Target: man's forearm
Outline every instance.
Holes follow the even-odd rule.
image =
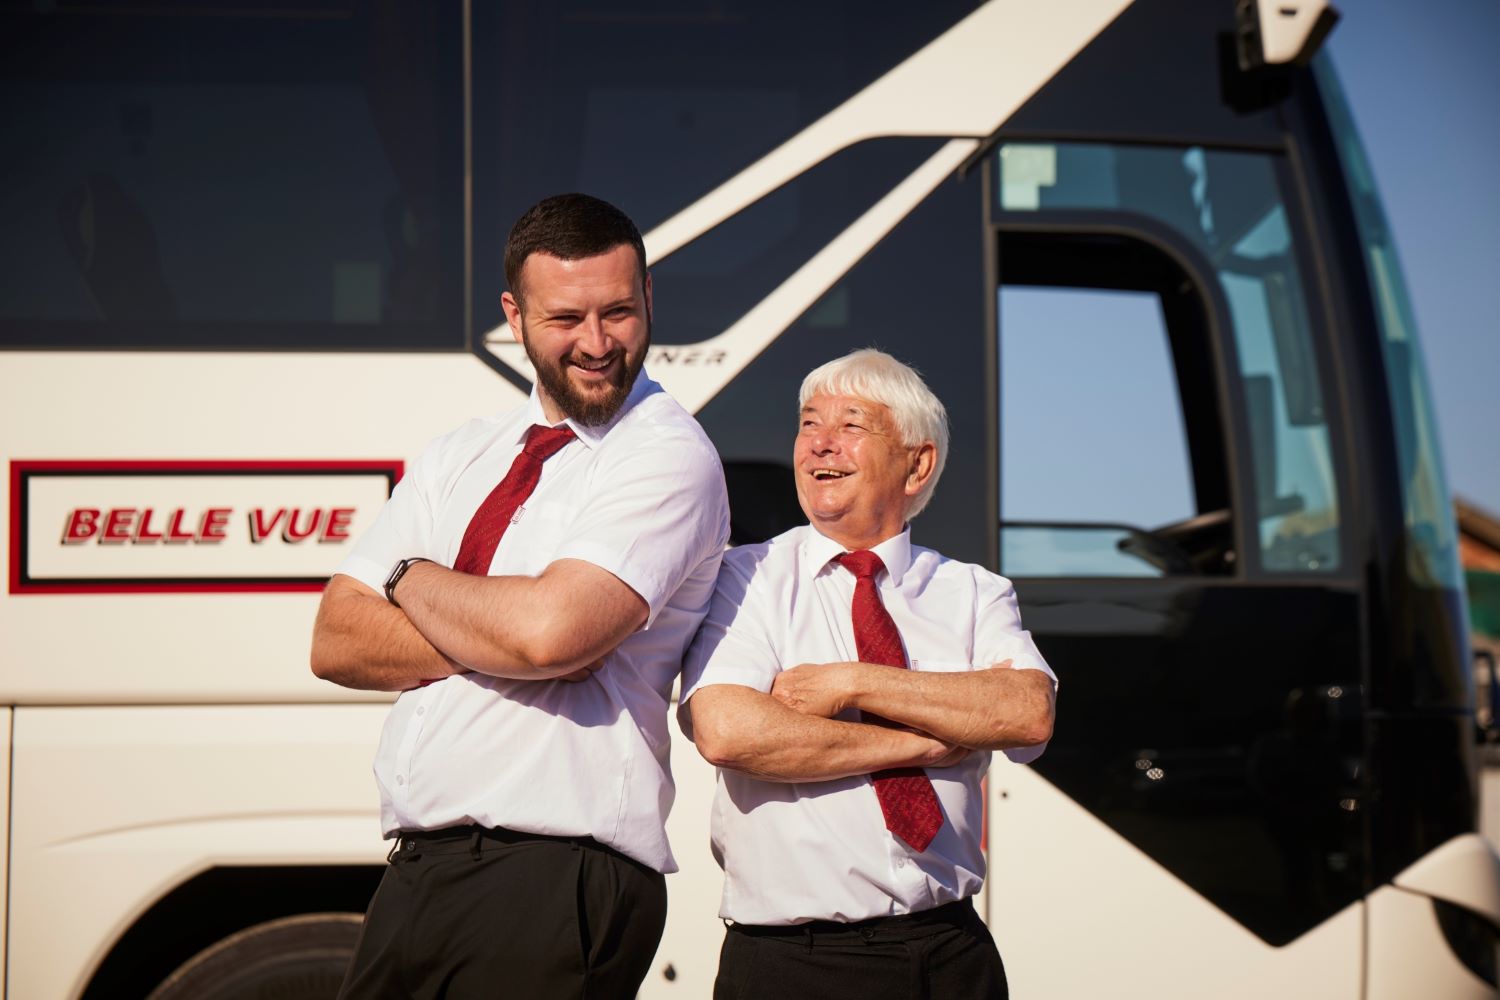
[[[414,626],[437,650],[471,670],[493,676],[532,681],[560,677],[591,664],[620,643],[645,620],[645,603],[610,574],[584,563],[565,561],[553,565],[539,577],[512,576],[486,577],[456,572],[432,563],[418,563],[410,568],[398,587],[397,597]]]
[[[715,685],[698,690],[689,702],[695,741],[701,753],[710,763],[767,781],[796,782],[828,780],[906,766],[941,766],[955,762],[963,754],[924,734],[801,714],[784,706],[769,695],[740,685]]]
[[[1050,739],[1054,714],[1054,687],[1050,677],[1038,670],[1017,670],[1004,666],[964,672],[935,672],[913,671],[866,663],[807,664],[781,674],[773,691],[778,700],[801,712],[828,716],[851,707],[927,733],[940,740],[977,750],[995,750],[1037,745]]]
[[[319,677],[352,689],[398,691],[416,687],[423,681],[443,678],[462,670],[424,638],[403,612],[352,578],[335,577],[326,590],[315,623],[311,657],[312,670]]]

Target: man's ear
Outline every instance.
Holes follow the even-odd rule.
[[[652,279],[650,271],[644,272],[643,288],[648,321],[653,319]]]
[[[521,307],[518,301],[509,290],[502,294],[501,304],[513,337],[516,342],[524,345],[522,334]]]
[[[913,450],[905,487],[906,495],[913,496],[920,492],[931,477],[936,467],[936,445],[929,441],[923,443]]]

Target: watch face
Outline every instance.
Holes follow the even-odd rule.
[[[390,602],[395,603],[393,594],[394,588],[404,574],[412,560],[408,559],[402,559],[397,562],[386,579],[384,586],[385,595]]]

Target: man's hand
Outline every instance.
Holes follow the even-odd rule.
[[[803,664],[780,673],[774,678],[771,695],[784,705],[802,714],[824,718],[833,718],[846,708],[857,687],[858,670],[865,664],[836,662],[823,664]]]
[[[942,746],[946,748],[946,752],[936,759],[924,764],[924,767],[935,768],[949,767],[958,764],[968,757],[973,751],[969,748],[956,744],[950,744],[937,741]]]

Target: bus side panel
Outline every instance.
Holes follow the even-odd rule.
[[[10,829],[10,802],[12,785],[11,754],[13,730],[13,709],[3,707],[0,711],[0,849],[0,898],[6,899],[6,906],[0,912],[0,983],[4,982],[3,974],[8,958],[8,948],[10,904],[9,864],[11,850]],[[0,987],[0,996],[4,995],[4,989]]]
[[[675,722],[676,704],[674,700],[670,728],[672,738],[671,763],[677,793],[666,827],[680,872],[667,876],[668,910],[662,941],[639,992],[639,1000],[660,1000],[711,997],[725,928],[718,916],[724,878],[710,848],[710,820],[717,783],[717,770],[705,761]]]
[[[11,907],[25,918],[14,922],[7,981],[10,997],[76,997],[115,941],[155,900],[193,876],[218,865],[370,865],[384,862],[370,762],[386,706],[281,706],[16,708],[12,851],[17,877],[11,887]]]
[[[1284,947],[1271,947],[1029,768],[999,759],[992,767],[989,780],[989,924],[1003,958],[1014,995],[1046,1000],[1093,996],[1254,1000],[1270,996],[1285,1000],[1356,1000],[1360,997],[1365,903],[1354,903]]]
[[[386,480],[365,476],[356,492],[300,466],[360,462],[408,466],[429,440],[477,416],[504,411],[523,397],[472,354],[248,354],[20,352],[8,354],[0,371],[0,460],[16,463],[71,462],[218,463],[231,471],[191,477],[146,473],[113,477],[38,476],[9,499],[8,528],[25,534],[24,550],[5,532],[4,563],[12,579],[0,607],[0,699],[7,703],[85,704],[352,700],[351,693],[313,678],[308,668],[308,649],[317,593],[153,592],[141,589],[164,572],[187,572],[194,579],[229,576],[231,585],[279,576],[295,565],[297,576],[329,576],[368,527],[383,501]],[[216,544],[63,543],[69,508],[157,505],[156,531],[177,504],[194,520],[205,507],[231,508],[224,541]],[[255,545],[250,537],[251,510],[312,502],[342,505],[347,494],[360,498],[346,540],[289,542],[278,533]],[[46,568],[63,562],[78,574],[116,576],[119,593],[84,592],[46,577]],[[56,592],[15,593],[20,570],[28,570]],[[288,467],[257,479],[231,470],[278,462]]]

